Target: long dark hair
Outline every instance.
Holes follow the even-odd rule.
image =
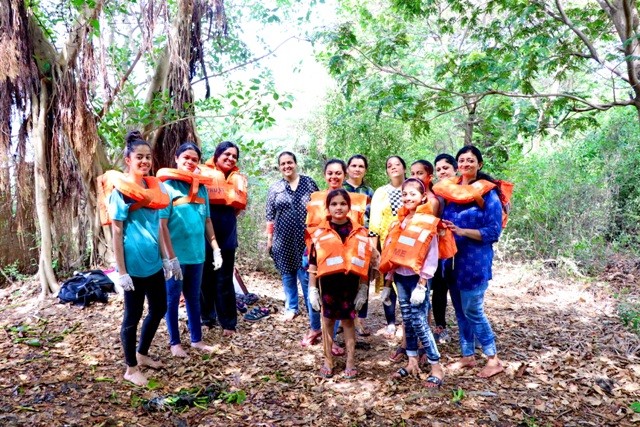
[[[215,165],[217,161],[219,156],[225,151],[230,148],[235,148],[237,151],[237,160],[239,160],[240,156],[240,150],[237,144],[234,143],[230,141],[222,141],[224,142],[219,143],[214,153],[213,160],[214,165]]]
[[[449,154],[447,153],[442,153],[438,155],[437,155],[434,161],[434,166],[435,164],[436,166],[439,161],[444,160],[445,162],[450,164],[454,169],[456,172],[458,169],[458,164],[455,158]]]
[[[151,148],[149,144],[144,140],[140,131],[138,130],[132,130],[127,133],[125,137],[125,144],[124,155],[127,159],[133,152],[136,146],[145,145]]]
[[[184,152],[189,150],[193,150],[197,153],[198,157],[198,160],[201,160],[202,156],[200,148],[193,142],[184,142],[177,150],[175,156],[177,158]]]
[[[390,155],[385,161],[385,171],[389,160],[393,158],[397,158],[400,162],[405,170],[405,172],[404,176],[406,180],[406,164],[405,162],[400,156],[396,155]]]
[[[434,168],[432,164],[429,161],[420,159],[414,162],[413,162],[411,166],[418,164],[422,165],[427,173],[429,175],[433,177],[434,173]],[[431,192],[433,185],[432,181],[430,181],[429,180],[428,187]]]
[[[295,164],[297,164],[297,159],[295,154],[289,151],[282,151],[278,156],[278,166],[282,157],[286,155],[288,155],[292,157],[294,161]]]
[[[473,154],[477,158],[478,162],[484,165],[483,157],[481,151],[477,147],[472,145],[467,145],[469,146],[465,146],[458,151],[456,155],[456,163],[462,154],[469,153]],[[503,197],[500,187],[500,183],[495,179],[488,174],[478,170],[475,180],[471,181],[470,184],[479,180],[485,180],[495,184],[496,185],[495,190],[501,201]]]
[[[329,165],[334,164],[339,164],[341,167],[345,176],[347,173],[347,167],[346,163],[342,160],[341,159],[333,158],[326,162],[324,166],[323,173],[326,173],[326,171]]]
[[[325,204],[327,210],[329,210],[329,206],[332,199],[337,196],[343,196],[348,205],[349,209],[351,209],[351,200],[348,192],[343,188],[339,188],[332,190],[328,193]]]

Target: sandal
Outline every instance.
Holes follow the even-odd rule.
[[[269,309],[256,307],[248,313],[243,316],[243,317],[246,321],[255,322],[265,318],[269,316],[271,314],[270,313]]]
[[[444,379],[441,379],[435,376],[432,375],[427,378],[425,385],[425,388],[430,389],[438,389],[442,386]],[[431,386],[429,386],[429,384],[433,384],[437,385],[435,387]]]
[[[316,344],[322,336],[322,332],[323,331],[319,330],[317,331],[309,331],[307,334],[300,343],[301,346],[304,347],[310,346]]]
[[[406,349],[401,347],[398,347],[395,351],[395,353],[390,356],[389,355],[389,360],[396,363],[400,362],[405,359],[406,355]]]
[[[331,352],[333,356],[342,356],[346,354],[346,350],[343,348],[336,345],[335,345],[333,346],[332,347]]]
[[[410,375],[409,374],[409,373],[405,367],[399,369],[393,374],[392,375],[392,379],[396,380],[400,380],[405,378]],[[395,374],[399,375],[399,377],[397,376],[395,376]]]
[[[323,365],[320,370],[319,373],[320,376],[326,378],[333,378],[332,369],[324,365]]]
[[[355,379],[357,376],[357,368],[353,367],[355,368],[348,369],[350,368],[346,368],[344,371],[344,378],[347,379]]]
[[[362,328],[357,326],[355,328],[357,334],[362,337],[367,337],[371,335],[371,332],[368,327],[364,326],[366,327]]]

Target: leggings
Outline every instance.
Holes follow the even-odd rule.
[[[148,355],[149,348],[159,325],[167,310],[167,297],[163,269],[148,277],[131,277],[135,290],[124,292],[124,314],[120,334],[127,366],[132,367],[137,366],[136,351],[136,339],[138,322],[142,318],[145,296],[148,302],[148,313],[143,322],[137,352],[142,355]]]
[[[211,324],[217,319],[222,329],[235,331],[237,323],[237,314],[235,290],[233,281],[235,254],[235,249],[223,249],[221,252],[223,263],[221,268],[217,270],[213,270],[212,262],[213,260],[213,250],[210,248],[206,248],[206,257],[203,270],[201,289],[201,316],[204,324]]]
[[[449,290],[449,286],[452,282],[453,278],[452,264],[450,259],[448,260],[440,260],[436,271],[432,280],[432,307],[435,325],[447,329],[446,317],[447,297]]]

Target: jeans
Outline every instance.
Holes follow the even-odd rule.
[[[200,342],[202,339],[200,315],[200,298],[203,264],[183,264],[181,268],[183,275],[183,281],[178,281],[173,277],[166,281],[167,299],[167,305],[166,322],[171,346],[180,344],[180,334],[178,322],[178,311],[180,300],[180,295],[184,294],[191,338],[192,343]]]
[[[235,331],[237,323],[237,314],[235,290],[233,281],[235,254],[235,249],[223,249],[221,252],[223,263],[221,268],[217,270],[213,270],[213,252],[211,248],[207,247],[203,271],[201,291],[201,315],[203,324],[215,324],[216,317],[223,330],[230,330]]]
[[[474,334],[482,345],[483,352],[487,356],[492,356],[496,355],[497,351],[495,343],[495,336],[484,312],[484,299],[485,293],[488,287],[488,281],[475,289],[469,291],[459,290],[453,287],[449,289],[451,298],[455,311],[459,329],[462,356],[466,357],[474,355]]]
[[[446,329],[447,326],[446,319],[447,295],[449,290],[449,284],[452,283],[453,277],[453,272],[451,268],[451,262],[445,262],[448,260],[441,260],[432,280],[432,307],[435,325]]]
[[[391,304],[388,306],[383,303],[383,308],[386,320],[388,325],[396,325],[396,307],[397,295],[395,290],[392,285],[389,299],[390,297]]]
[[[137,350],[141,355],[148,355],[148,350],[154,337],[158,327],[167,310],[167,299],[163,269],[151,276],[142,278],[131,276],[135,291],[124,291],[124,312],[120,335],[125,355],[126,366],[133,367],[137,366],[136,350],[136,343],[137,327],[143,313],[145,296],[148,303],[148,313],[143,322],[140,335],[140,340]]]
[[[424,301],[418,305],[414,305],[410,302],[411,294],[416,287],[419,279],[419,275],[403,276],[395,273],[394,278],[398,293],[398,298],[403,319],[406,341],[406,352],[408,356],[418,356],[418,338],[422,343],[428,359],[431,364],[439,363],[440,357],[435,341],[434,337],[428,325],[427,314],[430,305],[428,295],[429,284],[427,284],[427,292]]]
[[[282,275],[282,280],[285,296],[285,308],[287,312],[298,313],[298,287],[297,282],[300,281],[305,303],[310,319],[310,328],[316,331],[321,329],[320,313],[313,310],[308,298],[308,285],[309,279],[308,272],[300,268],[297,272],[286,273]]]

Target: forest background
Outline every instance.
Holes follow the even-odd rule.
[[[49,1],[0,0],[0,151],[0,281],[15,283],[37,273],[43,296],[54,292],[71,271],[110,263],[110,231],[100,226],[96,205],[96,177],[109,168],[122,168],[123,134],[139,128],[154,149],[155,167],[171,166],[175,148],[190,139],[201,145],[207,159],[221,140],[233,140],[241,146],[240,169],[250,177],[249,209],[240,217],[239,257],[260,271],[273,269],[264,247],[264,205],[268,186],[279,178],[275,155],[284,148],[298,153],[300,170],[322,184],[321,169],[326,159],[360,153],[369,157],[367,184],[375,188],[385,183],[385,157],[398,153],[408,162],[458,150],[462,145],[475,143],[485,154],[485,171],[515,184],[511,219],[498,245],[499,259],[539,263],[561,274],[595,276],[621,258],[635,263],[639,249],[640,192],[636,184],[640,176],[640,42],[637,3],[627,0],[485,0],[276,1],[226,0],[81,0]],[[619,296],[622,320],[639,331],[640,309],[632,288]]]

